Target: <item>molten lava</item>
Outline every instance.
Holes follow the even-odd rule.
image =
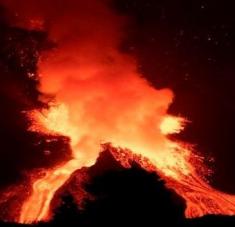
[[[77,127],[69,120],[69,111],[65,104],[61,104],[56,106],[52,106],[50,110],[46,110],[42,113],[33,111],[30,115],[31,119],[35,121],[29,130],[37,131],[43,133],[60,133],[71,138],[71,144],[73,152],[73,159],[52,170],[49,170],[43,178],[36,181],[33,185],[33,193],[24,204],[21,212],[20,221],[25,223],[42,220],[47,220],[50,216],[50,203],[55,192],[61,187],[74,171],[84,166],[89,166],[95,163],[100,151],[101,142],[111,142],[114,146],[126,148],[130,149],[136,154],[146,157],[163,172],[165,176],[169,176],[175,179],[180,179],[182,175],[186,175],[191,172],[191,167],[187,160],[190,156],[190,151],[179,144],[171,141],[164,135],[167,129],[169,133],[179,131],[181,127],[181,119],[170,116],[163,116],[153,119],[149,122],[143,122],[145,111],[150,111],[144,109],[143,116],[138,119],[131,119],[125,116],[131,113],[123,111],[124,117],[122,125],[114,127],[116,123],[116,119],[112,119],[113,124],[107,125],[103,121],[101,125],[98,121],[97,126],[99,125],[99,134],[89,136],[83,128],[90,128],[86,121],[80,121]],[[152,131],[142,132],[143,123],[150,125],[154,121],[159,123],[161,128],[164,129],[164,133],[161,133],[161,129],[157,128],[157,124],[152,126],[155,130],[157,137],[152,140],[148,140],[151,135]],[[131,136],[126,128],[130,128],[135,127],[135,131],[133,131]],[[178,122],[178,124],[171,124],[171,130],[168,123],[166,126],[166,122]],[[90,136],[86,143],[82,142],[83,138]],[[127,107],[127,111],[133,111],[132,108]],[[142,104],[135,107],[142,108]]]
[[[55,193],[68,179],[74,171],[84,166],[90,166],[95,162],[103,146],[111,152],[116,159],[126,168],[130,167],[129,161],[133,160],[139,163],[142,167],[148,171],[156,171],[166,182],[168,187],[173,189],[178,193],[186,200],[187,208],[185,212],[186,217],[196,217],[208,214],[224,214],[231,215],[235,214],[235,197],[217,191],[210,187],[196,171],[196,168],[202,167],[196,165],[196,159],[200,158],[187,149],[186,145],[169,140],[164,136],[173,133],[179,132],[183,129],[184,119],[167,115],[162,117],[159,127],[163,136],[161,141],[156,146],[160,146],[162,150],[148,150],[142,149],[134,150],[139,147],[139,142],[135,140],[132,141],[124,137],[121,146],[130,149],[114,148],[111,145],[91,144],[91,147],[96,146],[96,153],[87,149],[87,154],[79,154],[82,152],[81,147],[78,146],[79,142],[78,134],[76,128],[69,121],[69,112],[64,103],[51,108],[43,113],[37,112],[32,112],[30,116],[35,122],[30,129],[38,131],[42,133],[62,133],[70,137],[73,150],[73,159],[54,169],[48,171],[44,177],[34,182],[32,195],[26,200],[22,207],[20,219],[20,223],[29,223],[43,220],[47,220],[51,217],[50,208],[50,203]],[[114,138],[110,138],[110,141],[115,142]],[[91,139],[90,143],[95,143]],[[103,139],[101,135],[100,141]],[[119,147],[118,144],[114,144]]]
[[[28,114],[32,124],[30,130],[48,134],[58,134],[66,136],[71,139],[72,159],[46,171],[45,176],[35,180],[31,194],[23,203],[18,222],[29,223],[44,220],[48,220],[51,216],[50,203],[55,193],[68,179],[75,170],[94,164],[102,148],[101,144],[108,143],[117,148],[112,154],[124,167],[128,167],[128,159],[134,159],[139,162],[142,167],[150,171],[154,170],[166,181],[167,185],[185,198],[187,204],[186,217],[200,216],[206,214],[235,214],[235,197],[218,192],[210,187],[203,179],[198,172],[201,167],[198,161],[199,157],[193,153],[187,144],[170,140],[168,134],[178,133],[183,129],[186,121],[182,118],[168,115],[168,108],[172,101],[173,95],[169,89],[156,90],[139,72],[137,63],[134,58],[120,50],[120,44],[123,38],[123,26],[124,18],[117,15],[105,5],[105,1],[90,0],[50,1],[27,1],[27,4],[21,4],[17,1],[6,1],[13,12],[15,25],[30,29],[35,28],[45,29],[49,37],[57,46],[52,50],[42,53],[38,64],[40,84],[41,100],[46,101],[48,96],[54,97],[54,101],[49,103],[49,108],[41,111],[36,110]]]

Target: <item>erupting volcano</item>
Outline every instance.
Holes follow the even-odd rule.
[[[41,101],[47,104],[47,107],[26,112],[31,125],[28,130],[45,135],[61,135],[69,138],[72,151],[71,160],[66,160],[52,168],[44,170],[45,174],[39,177],[33,177],[32,190],[23,203],[19,215],[16,221],[22,223],[31,223],[41,221],[48,221],[52,216],[51,202],[55,194],[68,180],[77,169],[93,166],[106,143],[112,155],[127,169],[131,160],[135,160],[143,168],[151,172],[155,172],[165,181],[167,186],[175,191],[186,200],[187,207],[185,213],[186,217],[190,218],[202,216],[208,214],[218,214],[235,215],[235,197],[215,190],[206,182],[205,178],[209,171],[203,164],[203,158],[196,154],[191,145],[171,138],[170,135],[180,133],[189,121],[180,116],[174,116],[168,113],[168,109],[173,100],[173,92],[169,89],[157,89],[138,71],[138,62],[121,48],[126,23],[126,19],[111,10],[106,1],[91,0],[85,1],[70,0],[68,5],[63,1],[53,1],[49,2],[45,1],[29,1],[26,8],[22,7],[14,1],[5,1],[4,3],[11,11],[9,15],[17,13],[16,17],[11,17],[12,23],[17,26],[27,29],[36,29],[47,32],[48,36],[54,47],[41,53],[38,65],[38,71],[40,84],[38,89],[41,93]],[[49,156],[51,151],[46,151]]]

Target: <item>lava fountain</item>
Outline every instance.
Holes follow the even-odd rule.
[[[13,24],[26,28],[32,28],[32,22],[39,21],[40,29],[45,29],[50,39],[57,45],[55,49],[42,53],[38,65],[39,71],[41,99],[45,101],[48,95],[53,96],[54,100],[49,102],[49,108],[28,113],[29,118],[32,124],[29,129],[40,133],[64,135],[70,138],[72,150],[72,159],[46,171],[45,176],[34,181],[32,193],[23,203],[18,221],[22,223],[28,223],[47,220],[51,217],[50,203],[55,193],[68,179],[75,170],[94,164],[101,150],[101,144],[110,143],[115,147],[130,150],[124,155],[119,148],[114,156],[125,166],[125,160],[135,155],[147,158],[148,162],[140,161],[141,166],[147,170],[150,164],[166,182],[168,187],[172,188],[187,201],[186,217],[193,217],[208,214],[235,214],[235,197],[221,193],[211,188],[203,179],[197,170],[202,167],[197,161],[199,157],[193,153],[187,144],[170,140],[168,134],[179,133],[183,129],[186,122],[183,118],[168,115],[167,110],[173,99],[173,92],[168,89],[157,90],[139,73],[137,63],[133,57],[120,50],[121,41],[124,37],[123,30],[125,18],[117,15],[107,6],[106,1],[91,0],[83,1],[78,0],[62,1],[24,1],[28,4],[20,4],[13,0],[4,2],[13,12],[17,12],[17,18],[12,18]]]

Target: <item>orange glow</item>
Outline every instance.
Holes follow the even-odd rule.
[[[119,50],[120,42],[122,35],[122,29],[123,18],[115,15],[100,1],[89,0],[81,1],[74,0],[64,4],[63,13],[58,13],[62,4],[55,4],[43,12],[42,16],[49,20],[47,26],[49,38],[57,43],[57,48],[42,54],[38,65],[40,77],[40,85],[39,89],[42,94],[54,95],[56,102],[50,103],[50,108],[40,112],[36,110],[28,114],[32,122],[30,130],[51,134],[60,134],[69,137],[71,141],[72,155],[71,160],[49,170],[44,177],[35,180],[32,193],[24,202],[20,213],[19,222],[28,223],[51,219],[50,203],[55,193],[68,179],[75,170],[94,164],[102,148],[101,144],[108,143],[117,148],[113,153],[116,158],[124,167],[128,167],[128,159],[135,159],[147,170],[155,170],[167,183],[168,187],[172,188],[182,196],[187,202],[186,217],[193,217],[210,213],[223,214],[235,214],[235,201],[234,197],[218,192],[210,187],[196,171],[202,167],[196,164],[198,158],[186,144],[168,139],[168,134],[179,133],[184,127],[185,119],[168,115],[168,108],[173,99],[173,92],[168,89],[157,90],[148,82],[138,70],[135,59]],[[37,11],[36,2],[33,2],[33,8]],[[47,5],[47,1],[37,1],[43,4]],[[23,14],[25,20],[27,15]]]
[[[45,133],[60,133],[70,137],[73,150],[73,157],[70,161],[47,172],[46,176],[36,181],[33,186],[33,193],[24,203],[21,211],[20,222],[25,223],[30,223],[36,221],[47,220],[51,217],[50,208],[50,203],[55,193],[68,179],[74,171],[84,166],[89,166],[95,163],[96,159],[99,154],[101,141],[102,142],[107,135],[107,141],[111,141],[114,146],[126,148],[132,151],[126,151],[122,149],[110,149],[116,159],[125,167],[130,167],[127,160],[136,160],[145,170],[156,171],[167,183],[168,187],[172,188],[186,200],[187,206],[185,213],[187,217],[196,217],[208,214],[226,214],[230,215],[235,213],[235,197],[217,191],[211,188],[196,172],[196,168],[201,168],[192,164],[197,157],[183,144],[169,140],[165,135],[178,132],[183,129],[184,119],[166,115],[161,117],[159,121],[159,129],[155,128],[157,137],[154,142],[137,137],[141,140],[135,140],[136,135],[129,137],[124,132],[123,138],[118,134],[112,132],[112,129],[100,129],[101,134],[95,134],[95,138],[91,137],[87,145],[79,142],[84,135],[81,134],[83,128],[87,126],[85,121],[79,123],[80,127],[76,127],[70,122],[69,117],[70,113],[67,106],[64,104],[54,105],[48,110],[42,113],[38,112],[32,112],[30,116],[35,121],[29,130],[34,130]],[[132,123],[129,120],[124,122],[125,127]],[[151,149],[151,144],[155,145],[156,149]],[[108,135],[112,135],[109,140]],[[146,157],[147,159],[141,158]]]
[[[129,160],[134,160],[139,163],[142,167],[149,171],[156,171],[166,182],[168,187],[172,188],[186,200],[187,206],[185,213],[186,217],[196,217],[208,214],[224,214],[231,215],[235,213],[235,197],[217,191],[210,187],[196,172],[195,168],[200,168],[200,166],[194,166],[193,161],[198,158],[183,144],[174,142],[169,140],[165,137],[166,131],[162,131],[163,126],[167,121],[167,129],[168,133],[175,133],[180,131],[184,127],[180,124],[185,121],[180,118],[170,117],[166,115],[159,123],[159,130],[162,134],[160,142],[157,137],[156,150],[145,149],[151,147],[149,144],[144,144],[145,140],[139,141],[127,139],[125,133],[122,141],[118,136],[120,143],[115,143],[116,136],[110,138],[114,145],[119,147],[130,148],[126,149],[107,147],[114,156],[124,167],[129,168]],[[31,112],[30,118],[35,121],[29,130],[34,130],[45,133],[60,133],[70,137],[73,150],[73,159],[59,166],[52,170],[47,171],[47,174],[42,178],[34,182],[32,195],[26,200],[22,207],[20,219],[21,224],[50,219],[51,215],[50,210],[50,203],[55,193],[68,179],[74,171],[84,166],[89,166],[95,163],[97,157],[102,147],[100,149],[100,143],[95,143],[96,140],[89,140],[92,150],[89,150],[87,145],[85,146],[86,150],[82,150],[84,145],[78,142],[83,137],[69,120],[69,111],[64,103],[59,105],[53,105],[49,110],[42,113],[38,112]],[[97,138],[102,142],[102,134],[97,134]],[[80,128],[85,127],[85,125],[80,122]],[[143,144],[142,150],[138,148]],[[129,122],[125,122],[126,127]],[[93,147],[95,147],[95,154],[93,148]]]
[[[45,176],[41,179],[37,180],[33,185],[33,193],[23,205],[19,222],[24,223],[30,223],[42,220],[48,220],[50,217],[50,203],[57,189],[61,187],[70,176],[70,174],[74,172],[81,164],[76,160],[72,160],[62,165],[54,170],[48,171]]]
[[[164,135],[171,134],[179,133],[183,130],[185,121],[183,118],[179,118],[171,116],[166,116],[163,120],[160,126],[161,131]]]

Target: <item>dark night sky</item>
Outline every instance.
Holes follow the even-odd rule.
[[[207,159],[214,157],[215,161],[209,164],[214,171],[211,183],[216,187],[224,191],[235,193],[235,140],[234,136],[235,120],[235,108],[234,104],[235,92],[234,86],[235,80],[235,22],[233,1],[199,0],[138,0],[116,0],[113,6],[119,13],[126,15],[130,18],[130,22],[126,29],[127,36],[122,48],[135,56],[138,61],[139,69],[153,85],[158,88],[167,87],[172,88],[175,94],[175,99],[170,109],[171,113],[185,117],[191,122],[180,138],[195,145],[197,150]],[[23,77],[28,73],[35,71],[35,64],[37,60],[39,47],[47,45],[43,43],[45,39],[44,35],[10,28],[5,24],[1,22],[0,37],[1,46],[0,51],[0,100],[1,104],[0,119],[1,124],[0,135],[2,165],[0,167],[0,187],[20,177],[20,171],[34,167],[48,166],[52,164],[54,158],[58,156],[56,152],[61,140],[66,151],[69,142],[64,138],[55,138],[54,142],[36,143],[42,140],[36,135],[25,132],[26,124],[22,119],[21,110],[32,109],[41,105],[37,100],[37,92],[31,90],[35,88],[35,82]],[[55,157],[51,156],[50,160],[43,161],[44,154],[40,151],[49,148],[54,150]],[[21,66],[27,63],[27,59],[33,59],[29,70]],[[26,59],[22,59],[20,52],[23,48]],[[68,157],[66,153],[61,159]],[[14,38],[9,40],[9,36]],[[19,80],[18,75],[22,75]]]

